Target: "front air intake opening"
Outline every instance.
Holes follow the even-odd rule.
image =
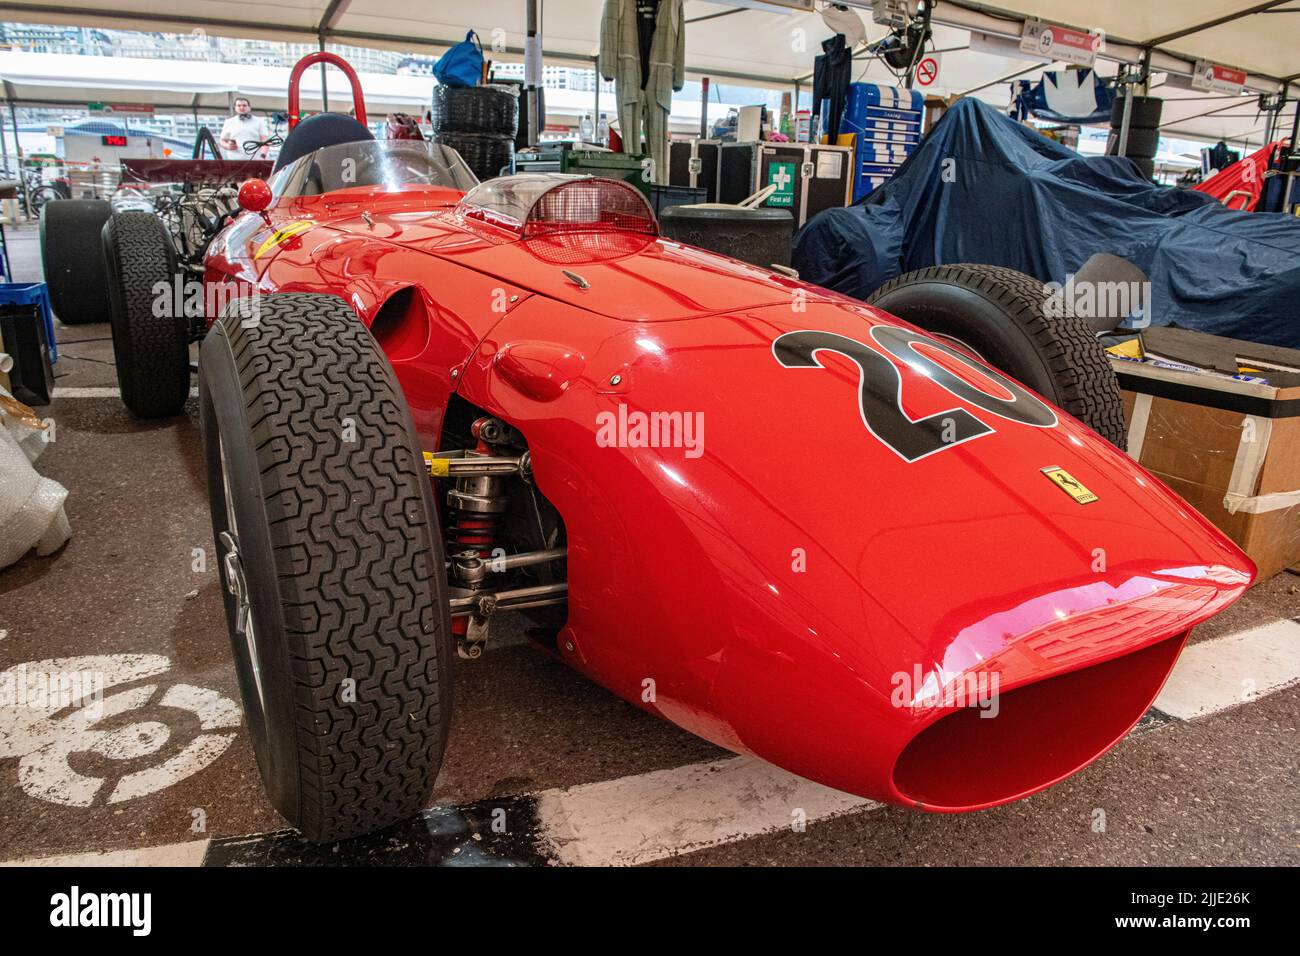
[[[1187,634],[1182,634],[1118,658],[998,694],[996,716],[984,717],[979,707],[966,707],[945,716],[918,734],[901,753],[894,767],[894,785],[903,796],[929,810],[952,811],[976,809],[1011,800],[1041,789],[1088,764],[1121,738],[1151,705],[1176,660]]]
[[[418,289],[408,286],[393,293],[377,312],[370,327],[370,331],[389,359],[394,362],[412,359],[420,355],[428,343],[430,332],[430,319],[424,300]]]

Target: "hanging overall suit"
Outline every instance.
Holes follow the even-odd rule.
[[[684,29],[682,0],[658,0],[656,12],[654,0],[606,0],[602,17],[598,72],[606,80],[615,80],[618,106],[619,131],[625,153],[648,153],[654,162],[653,182],[667,183],[668,143],[668,119],[673,91],[681,89],[684,83]],[[645,150],[641,145],[641,124],[645,127]]]

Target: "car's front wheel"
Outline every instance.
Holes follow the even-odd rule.
[[[447,740],[450,712],[450,625],[440,529],[418,437],[391,367],[373,337],[341,298],[298,293],[263,296],[251,303],[236,303],[206,336],[200,358],[200,406],[212,522],[229,629],[248,725],[266,790],[276,808],[312,841],[331,841],[379,829],[421,809],[432,788]]]

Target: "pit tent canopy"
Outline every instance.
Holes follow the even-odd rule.
[[[1300,5],[1294,0],[1180,0],[1176,3],[1151,0],[1000,0],[994,4],[941,0],[934,6],[934,46],[943,51],[940,77],[931,91],[943,95],[971,93],[1003,108],[1010,79],[1031,79],[1055,65],[1017,49],[1027,17],[1104,33],[1100,72],[1113,73],[1117,61],[1137,62],[1148,54],[1155,83],[1166,100],[1165,125],[1168,134],[1241,140],[1260,126],[1252,95],[1239,101],[1191,92],[1185,83],[1200,58],[1247,71],[1247,91],[1274,92],[1298,77],[1294,51],[1300,38]],[[408,0],[154,0],[87,0],[74,7],[61,0],[26,0],[0,7],[0,18],[25,22],[270,39],[304,44],[303,53],[321,43],[347,44],[437,55],[475,28],[492,60],[518,61],[525,45],[525,0],[478,0],[473,4],[438,3],[413,6]],[[686,0],[686,63],[689,76],[783,88],[809,84],[813,57],[831,32],[808,0],[769,0],[765,3],[714,3]],[[542,46],[546,64],[590,67],[598,45],[602,0],[542,1]],[[879,60],[857,60],[855,79],[886,84],[895,80]],[[869,0],[847,0],[867,24],[867,40],[878,40],[886,30],[872,23]],[[320,82],[308,80],[304,91]]]

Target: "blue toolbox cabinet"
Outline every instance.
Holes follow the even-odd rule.
[[[840,136],[854,135],[854,173],[852,185],[853,202],[859,201],[890,178],[920,143],[924,113],[924,98],[920,91],[899,89],[871,83],[850,83],[839,131]]]

